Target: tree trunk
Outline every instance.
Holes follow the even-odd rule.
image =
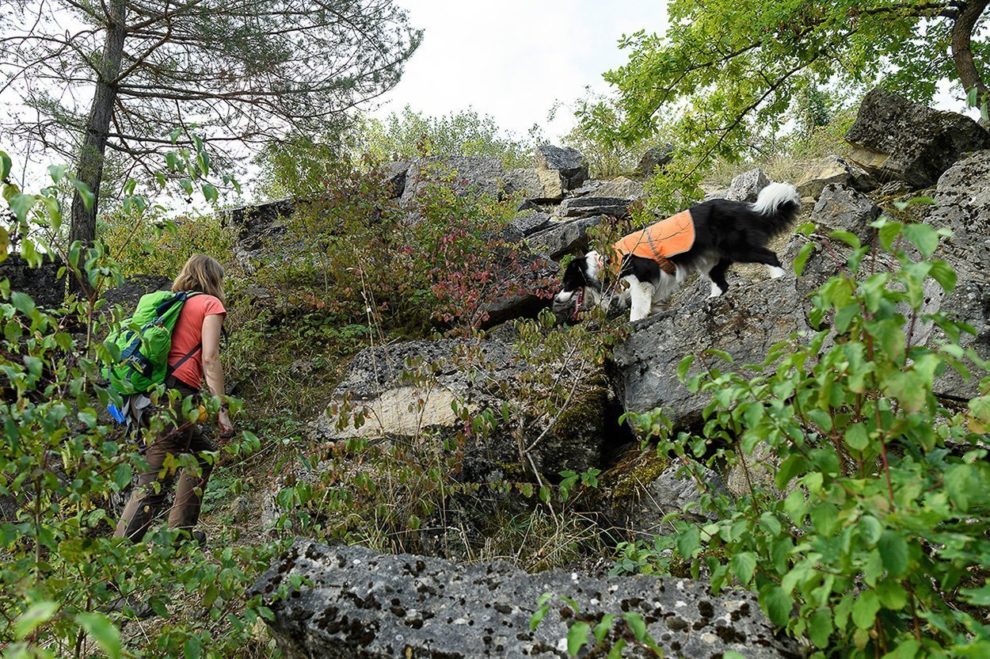
[[[988,101],[988,96],[990,92],[974,60],[971,45],[971,39],[977,23],[990,3],[990,0],[970,0],[961,7],[952,29],[951,47],[952,55],[961,83],[967,93],[975,88],[978,93],[978,99],[981,104]]]
[[[70,242],[78,240],[86,247],[95,240],[97,208],[104,165],[104,157],[117,89],[117,78],[121,70],[123,50],[126,33],[126,0],[110,0],[106,36],[103,53],[98,66],[99,71],[83,144],[79,156],[77,178],[88,186],[95,198],[90,208],[86,208],[83,198],[77,190],[72,198]]]

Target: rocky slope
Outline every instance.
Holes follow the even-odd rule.
[[[827,236],[834,229],[853,233],[865,242],[875,238],[870,223],[896,199],[929,193],[936,201],[922,216],[932,226],[954,232],[938,255],[957,270],[960,284],[950,296],[931,288],[925,309],[965,319],[977,332],[962,343],[986,360],[990,355],[990,137],[967,117],[930,111],[883,92],[870,93],[848,138],[855,148],[849,160],[832,157],[810,164],[799,185],[805,204],[804,219],[818,226],[812,235],[785,238],[776,247],[785,261],[791,261],[809,240],[817,246],[802,275],[768,280],[763,272],[734,267],[727,296],[707,301],[707,287],[690,283],[671,300],[667,310],[636,323],[605,367],[588,361],[572,365],[568,376],[586,384],[572,401],[582,413],[528,426],[523,445],[540,436],[529,457],[520,453],[519,435],[497,435],[465,452],[463,478],[485,480],[514,462],[554,480],[561,470],[603,469],[603,495],[599,501],[602,524],[615,524],[618,536],[634,537],[657,530],[666,511],[694,508],[694,485],[661,457],[641,453],[636,443],[623,455],[617,447],[631,437],[608,422],[622,412],[662,408],[679,429],[696,424],[707,401],[685,389],[677,375],[677,365],[686,354],[697,355],[696,369],[711,361],[709,349],[727,352],[739,364],[762,362],[772,344],[808,330],[807,296],[844,265],[847,246]],[[423,556],[378,556],[361,549],[328,548],[302,542],[256,586],[268,596],[293,573],[312,580],[285,602],[274,602],[273,632],[291,656],[389,656],[408,651],[452,656],[560,654],[565,624],[557,612],[534,633],[525,624],[541,592],[568,594],[590,603],[589,615],[632,608],[643,611],[652,634],[672,655],[713,656],[742,647],[747,656],[780,656],[790,650],[778,643],[748,595],[735,593],[712,599],[703,582],[646,579],[610,580],[559,573],[526,575],[504,565],[461,565]],[[401,343],[360,353],[336,392],[334,404],[311,427],[323,442],[358,436],[384,439],[415,436],[427,428],[442,435],[462,423],[455,408],[513,410],[524,418],[530,403],[504,385],[532,369],[560,369],[560,363],[528,364],[515,353],[511,340],[491,338],[473,345],[485,355],[480,369],[455,358],[462,346],[455,341]],[[643,191],[639,180],[589,181],[580,153],[544,146],[531,169],[505,171],[495,162],[483,159],[455,159],[461,175],[456,191],[522,197],[521,211],[507,234],[546,258],[556,260],[587,248],[589,227],[619,220]],[[400,201],[414,194],[424,163],[395,164],[389,184]],[[940,377],[937,394],[962,401],[975,395],[977,383],[952,371]],[[723,196],[752,200],[769,180],[756,169],[737,178]],[[920,325],[911,336],[917,344],[935,345],[943,339],[936,328]],[[501,304],[501,321],[535,313],[531,304]],[[340,409],[365,409],[370,420],[360,427],[340,417]],[[711,479],[738,495],[739,475],[711,473]],[[429,365],[429,378],[417,381],[402,374],[410,364]],[[773,476],[773,455],[760,458],[763,476]],[[645,168],[663,167],[661,157]]]

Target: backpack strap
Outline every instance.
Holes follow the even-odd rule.
[[[166,377],[169,377],[185,363],[200,351],[202,347],[202,343],[198,343],[197,345],[173,365],[167,366],[166,373]],[[181,300],[183,303],[191,297],[202,294],[197,291],[183,291],[178,293],[170,300],[165,303],[170,306],[176,302]]]
[[[166,377],[170,376],[177,370],[187,361],[193,357],[196,353],[200,351],[202,347],[202,343],[196,344],[196,346],[173,365],[168,365],[166,372]]]

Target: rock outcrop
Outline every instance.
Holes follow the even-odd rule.
[[[973,349],[984,360],[990,359],[990,271],[990,151],[984,150],[963,158],[941,176],[934,197],[935,202],[924,220],[935,228],[946,228],[952,231],[952,237],[944,241],[934,257],[944,259],[955,269],[958,280],[956,289],[949,295],[945,295],[940,288],[933,290],[928,302],[930,312],[941,311],[966,322],[976,330],[976,337],[965,333],[960,340],[962,347]],[[959,373],[949,369],[936,381],[936,391],[943,395],[967,399],[976,396],[978,383],[975,378],[964,379]],[[918,340],[926,339],[931,345],[946,339],[938,328],[925,324],[917,334]]]
[[[662,168],[671,162],[673,158],[674,147],[671,143],[652,147],[645,152],[637,165],[636,172],[639,176],[650,176],[655,172],[657,168]]]
[[[549,199],[561,199],[566,192],[580,187],[588,178],[588,166],[584,157],[576,149],[569,147],[562,148],[550,145],[543,145],[537,148],[535,157],[536,171],[539,177],[543,191],[543,196]]]
[[[546,254],[554,260],[558,260],[565,255],[587,250],[589,243],[588,230],[607,220],[605,216],[592,217],[550,222],[548,227],[531,235],[527,238],[530,245],[535,251]]]
[[[492,433],[474,439],[463,448],[464,478],[483,481],[513,465],[525,472],[531,465],[554,478],[562,470],[582,471],[600,464],[606,444],[627,439],[615,435],[610,423],[610,394],[603,374],[591,363],[572,361],[567,365],[572,378],[581,378],[582,386],[575,389],[569,408],[551,423],[548,417],[538,418],[533,402],[546,393],[535,383],[527,390],[527,375],[534,367],[521,358],[510,343],[496,339],[478,340],[447,339],[438,341],[413,341],[359,352],[336,391],[327,413],[313,424],[314,436],[329,442],[352,437],[379,438],[454,437],[466,422],[458,408],[473,416],[489,409],[500,420],[504,404],[515,410],[510,422],[499,421]],[[521,464],[519,436],[528,448],[527,464]],[[541,363],[539,368],[558,369],[560,364]],[[363,423],[355,423],[355,417],[363,418]]]
[[[33,300],[36,306],[48,309],[56,309],[62,304],[66,286],[65,278],[58,278],[58,271],[63,265],[58,261],[46,257],[38,268],[32,267],[23,257],[15,253],[9,255],[6,260],[0,263],[0,280],[5,278],[9,280],[11,290],[28,294]]]
[[[599,196],[592,196],[569,198],[564,200],[560,205],[558,212],[562,217],[586,217],[600,215],[605,215],[622,218],[628,215],[629,207],[629,200],[623,198]]]
[[[831,155],[809,164],[806,172],[796,184],[799,193],[802,198],[818,199],[824,189],[830,185],[845,185],[862,192],[868,192],[877,187],[876,183],[870,174],[858,166],[848,162],[839,156]]]
[[[913,103],[898,95],[881,89],[874,89],[864,98],[855,122],[846,135],[846,140],[855,148],[849,158],[873,174],[881,184],[893,180],[902,181],[915,188],[929,187],[966,152],[990,148],[990,134],[972,119],[956,113],[936,111],[925,106]]]
[[[622,374],[622,398],[625,411],[644,412],[660,406],[677,427],[685,427],[699,420],[707,401],[706,397],[691,393],[677,378],[678,365],[685,355],[696,355],[692,373],[705,364],[725,370],[733,366],[704,353],[711,348],[731,354],[736,364],[753,364],[762,362],[771,346],[796,332],[808,330],[804,312],[804,305],[792,274],[783,277],[741,286],[731,281],[728,293],[718,298],[656,314],[634,324],[631,336],[614,350],[613,357]]]
[[[413,161],[408,168],[403,192],[400,199],[404,206],[411,207],[425,188],[435,182],[447,185],[457,194],[483,194],[498,199],[503,192],[505,171],[500,160],[496,158],[472,156],[432,156]]]
[[[736,201],[755,202],[761,190],[772,182],[761,169],[754,169],[736,176],[732,181],[729,189],[724,198]]]
[[[596,503],[612,526],[610,533],[631,540],[648,540],[659,533],[670,532],[672,528],[669,523],[664,523],[664,517],[673,512],[680,513],[684,518],[699,521],[710,518],[700,512],[699,501],[704,488],[711,487],[716,492],[724,492],[721,475],[699,464],[690,464],[694,473],[701,475],[701,484],[688,471],[685,464],[658,453],[652,446],[644,450],[636,446],[627,451],[613,466],[602,475]]]
[[[683,579],[647,577],[595,578],[575,572],[547,572],[530,575],[504,562],[464,564],[415,555],[381,555],[360,547],[332,547],[299,540],[254,586],[252,594],[260,594],[275,616],[268,626],[286,657],[381,657],[426,656],[454,658],[497,657],[566,657],[568,627],[577,620],[590,621],[592,626],[607,612],[621,617],[606,638],[610,645],[625,634],[622,613],[637,612],[646,624],[647,632],[668,656],[715,658],[733,650],[752,658],[796,656],[795,646],[777,640],[752,593],[730,589],[711,596],[706,584]],[[542,621],[533,630],[530,623],[544,593],[555,595]],[[569,597],[581,603],[581,612],[572,611],[564,602]],[[281,588],[290,590],[286,598],[275,597]],[[293,579],[307,585],[292,589]]]
[[[260,254],[266,242],[283,237],[286,232],[284,221],[294,213],[298,205],[297,200],[287,198],[261,204],[244,206],[225,210],[220,217],[224,226],[232,227],[236,236],[234,254],[241,264],[250,271],[252,260]]]

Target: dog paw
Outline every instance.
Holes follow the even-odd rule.
[[[782,268],[773,266],[768,266],[769,273],[770,279],[777,279],[783,277],[786,271]]]
[[[718,285],[713,282],[711,285],[711,291],[708,299],[720,297],[723,293],[722,289]]]

